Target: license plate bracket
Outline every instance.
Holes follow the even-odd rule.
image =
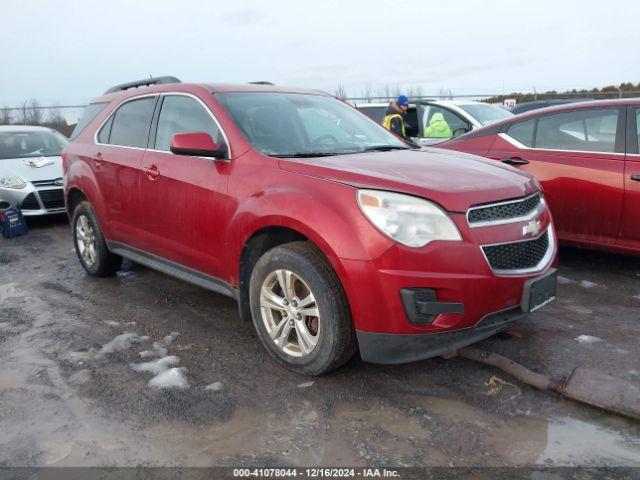
[[[523,312],[532,312],[542,307],[555,299],[557,287],[557,269],[552,269],[543,276],[528,280],[524,286],[521,305]]]

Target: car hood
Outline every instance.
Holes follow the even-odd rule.
[[[17,177],[26,182],[48,180],[63,178],[62,161],[60,156],[53,156],[51,157],[19,158],[13,159],[0,159],[0,176]],[[41,159],[50,160],[54,163],[40,167],[29,166],[26,162],[33,161],[43,160]]]
[[[472,205],[514,198],[526,195],[538,189],[532,176],[509,166],[474,155],[432,148],[424,148],[417,150],[378,152],[299,159],[280,159],[280,166],[285,170],[335,181],[359,188],[383,189],[420,196],[436,202],[449,211],[454,212],[465,212]]]

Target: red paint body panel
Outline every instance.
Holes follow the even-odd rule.
[[[215,97],[215,91],[265,91],[265,86],[213,86],[176,84],[106,95],[96,100],[112,102],[66,149],[64,159],[67,193],[74,188],[82,192],[93,205],[107,239],[120,241],[185,266],[216,277],[236,288],[239,284],[240,258],[246,242],[260,229],[277,226],[295,230],[318,246],[333,266],[345,290],[356,328],[366,332],[405,333],[439,332],[471,327],[487,314],[520,304],[524,282],[549,271],[552,261],[536,274],[501,276],[493,273],[482,253],[480,245],[522,240],[524,222],[470,229],[465,214],[469,206],[521,197],[538,190],[533,176],[479,157],[433,149],[416,152],[380,152],[305,159],[278,159],[262,155],[252,148]],[[185,92],[197,96],[217,118],[229,142],[229,162],[169,153],[94,144],[94,133],[122,100],[151,92]],[[361,212],[356,201],[357,188],[383,189],[428,198],[448,212],[462,235],[462,241],[435,241],[420,249],[402,246],[377,230]],[[439,300],[465,303],[465,313],[440,315],[432,325],[420,327],[410,324],[403,310],[399,290],[408,287],[436,288]],[[538,218],[543,229],[554,229],[547,209]],[[103,154],[100,168],[95,167],[97,152]],[[273,87],[273,91],[298,91]]]

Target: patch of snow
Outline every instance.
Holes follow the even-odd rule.
[[[180,335],[179,332],[172,332],[168,335],[163,338],[162,342],[168,347],[172,344],[175,339]]]
[[[598,337],[587,335],[581,335],[577,337],[576,336],[575,340],[582,344],[592,344],[597,343],[602,341],[602,339]]]
[[[640,374],[640,372],[637,370],[633,369],[628,371],[629,374],[635,376],[639,376]]]
[[[116,327],[121,325],[120,322],[115,321],[111,320],[107,320],[103,322],[103,323],[109,326],[111,326]]]
[[[311,387],[314,383],[314,381],[308,381],[310,382],[305,382],[297,385],[298,388],[307,388]]]
[[[640,300],[640,294],[636,295],[635,294],[632,298]]]
[[[124,323],[124,325],[131,326],[135,326],[138,324],[134,321],[132,321]]]
[[[150,338],[147,336],[142,336],[137,333],[124,333],[119,335],[109,342],[103,346],[99,353],[103,355],[113,353],[130,349],[133,345],[142,343],[148,341]]]
[[[175,367],[177,368],[172,368],[161,373],[152,378],[148,383],[149,387],[162,389],[167,388],[172,388],[185,389],[189,387],[188,381],[186,377],[187,368],[181,367]]]
[[[586,289],[588,289],[596,287],[600,287],[602,285],[597,284],[597,283],[586,280],[581,280],[580,282],[580,286]]]
[[[152,346],[152,350],[149,350],[138,353],[143,358],[158,357],[162,357],[166,356],[168,352],[168,348],[164,342],[154,342]]]
[[[205,389],[207,391],[212,391],[218,393],[222,392],[225,388],[223,383],[218,381],[206,386]]]
[[[134,277],[136,276],[135,272],[131,271],[124,271],[120,270],[116,272],[117,277],[122,278],[129,278]]]
[[[167,370],[169,366],[175,365],[179,363],[180,361],[179,357],[175,356],[168,356],[152,361],[148,362],[135,364],[131,362],[130,367],[137,372],[148,372],[157,375]]]
[[[91,371],[87,369],[83,369],[75,373],[69,377],[69,382],[73,384],[80,385],[86,384],[91,380],[92,376]]]
[[[567,277],[561,276],[559,275],[557,278],[557,282],[560,284],[572,284],[577,283],[576,281]]]

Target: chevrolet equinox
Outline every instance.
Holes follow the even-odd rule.
[[[66,207],[72,222],[73,241],[81,264],[91,276],[106,276],[119,270],[123,257],[238,300],[240,318],[253,321],[261,342],[277,361],[295,371],[316,376],[341,366],[358,350],[363,360],[376,363],[399,363],[423,359],[451,351],[489,336],[555,298],[556,239],[550,214],[537,182],[527,173],[469,154],[425,148],[406,143],[347,104],[323,92],[258,84],[185,84],[170,76],[117,85],[89,104],[63,156]]]

